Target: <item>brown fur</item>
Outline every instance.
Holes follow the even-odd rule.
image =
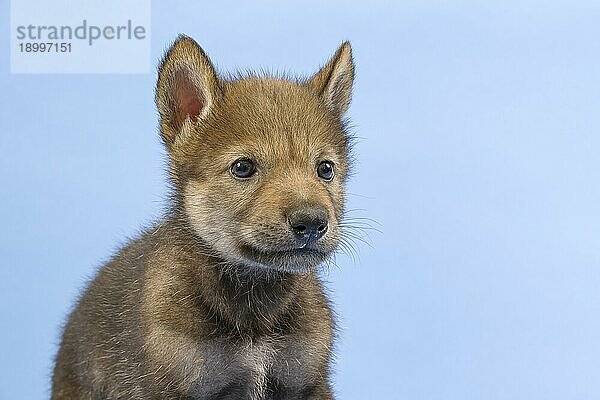
[[[341,119],[349,104],[354,71],[349,43],[343,44],[328,64],[308,81],[249,76],[228,80],[219,78],[206,55],[192,39],[181,36],[166,54],[160,69],[156,93],[162,137],[169,154],[169,169],[173,190],[171,207],[164,220],[122,249],[99,273],[82,296],[66,325],[54,372],[52,399],[333,399],[329,376],[334,327],[332,314],[315,268],[330,257],[340,241],[340,224],[344,214],[344,186],[349,168],[349,139]],[[290,212],[317,207],[326,212],[328,224],[326,233],[312,244],[299,246],[289,223]],[[235,179],[229,167],[239,158],[250,158],[256,166],[256,173],[248,179]],[[329,183],[318,176],[315,169],[323,159],[334,163],[334,177]]]

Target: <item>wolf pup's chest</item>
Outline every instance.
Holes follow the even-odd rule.
[[[318,367],[311,356],[314,350],[305,345],[306,341],[289,338],[280,338],[276,340],[269,338],[251,342],[249,341],[237,344],[227,344],[222,341],[201,345],[190,360],[189,370],[196,370],[197,378],[187,394],[188,398],[248,399],[257,400],[267,400],[304,398],[303,394],[309,392]]]

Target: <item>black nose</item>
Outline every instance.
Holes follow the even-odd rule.
[[[326,232],[328,227],[327,214],[326,210],[320,207],[304,207],[295,210],[289,214],[288,219],[291,227],[296,237],[306,245],[316,241],[322,237]]]

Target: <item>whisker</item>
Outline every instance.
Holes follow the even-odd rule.
[[[348,223],[341,223],[338,225],[342,228],[353,230],[361,231],[365,231],[365,235],[368,231],[374,231],[380,233],[384,233],[380,229],[367,225],[360,225]]]
[[[355,193],[347,192],[346,194],[350,196],[353,196],[362,198],[370,200],[374,200],[376,198],[369,196],[363,195]]]

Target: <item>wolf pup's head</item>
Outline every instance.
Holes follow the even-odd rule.
[[[292,272],[300,272],[315,267],[331,255],[340,240],[340,225],[344,212],[344,186],[349,170],[349,138],[343,122],[343,116],[349,105],[354,75],[350,43],[344,43],[326,65],[308,80],[293,81],[271,77],[247,76],[235,79],[224,79],[218,76],[210,60],[194,40],[181,36],[169,49],[160,66],[156,95],[162,138],[169,154],[170,175],[175,187],[176,202],[187,223],[215,255],[232,265]]]

